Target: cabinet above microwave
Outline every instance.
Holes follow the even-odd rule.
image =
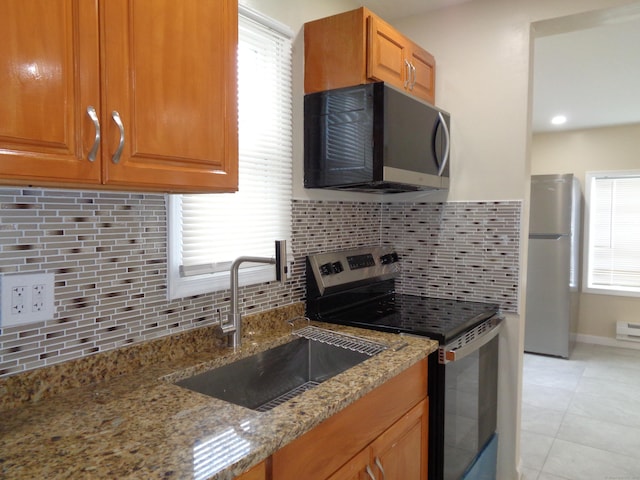
[[[305,94],[373,82],[382,81],[435,105],[435,78],[436,70],[435,59],[429,52],[406,37],[365,7],[306,23],[304,27],[305,51]]]

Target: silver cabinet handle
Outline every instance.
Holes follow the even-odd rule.
[[[441,112],[439,112],[439,120],[443,127],[444,131],[446,144],[445,146],[445,150],[442,161],[439,167],[438,176],[442,176],[444,170],[449,158],[450,144],[450,136],[448,127],[443,116]]]
[[[378,468],[382,474],[382,480],[386,480],[386,476],[380,460],[376,455],[375,459],[375,463]]]
[[[406,73],[407,75],[404,84],[404,88],[408,88],[409,84],[410,84],[411,72],[411,66],[410,62],[406,59],[405,58]]]
[[[416,67],[415,67],[412,62],[410,65],[411,67],[412,77],[412,81],[410,86],[410,90],[413,90],[414,86],[415,88],[416,80],[416,75],[417,77],[416,71]]]
[[[125,139],[125,132],[123,124],[119,114],[117,111],[113,111],[112,116],[113,120],[118,127],[120,132],[120,139],[118,147],[112,158],[113,163],[117,164],[120,160],[121,155],[124,147]]]
[[[369,465],[367,465],[365,469],[371,480],[376,480],[376,479]]]
[[[94,162],[96,158],[97,152],[100,144],[101,138],[101,132],[100,125],[96,110],[93,106],[87,106],[87,113],[94,125],[95,131],[95,136],[93,145],[87,157],[90,162]]]

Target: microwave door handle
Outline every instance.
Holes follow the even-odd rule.
[[[438,176],[442,176],[447,163],[449,159],[450,147],[450,135],[449,130],[443,115],[440,111],[438,114],[439,120],[443,127],[445,138],[445,149],[442,161],[439,166],[438,172]]]

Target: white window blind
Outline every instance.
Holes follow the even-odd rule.
[[[291,80],[291,35],[286,27],[242,7],[239,22],[238,73],[239,159],[239,192],[232,194],[191,194],[171,197],[169,202],[170,228],[170,296],[174,298],[228,287],[228,270],[233,260],[241,255],[271,257],[275,254],[274,240],[290,238],[292,182],[292,103]],[[273,266],[248,267],[252,274],[240,273],[240,283],[244,284],[270,280],[274,277]],[[199,279],[202,287],[176,288],[176,284],[189,284],[189,278]],[[217,281],[212,281],[212,274],[217,274]]]
[[[611,294],[640,295],[640,172],[591,172],[587,174],[589,213],[587,283],[587,290]]]

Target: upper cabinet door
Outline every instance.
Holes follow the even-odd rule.
[[[173,191],[233,191],[237,189],[237,95],[236,91],[237,19],[237,2],[230,0],[108,0],[102,2],[102,36],[104,43],[103,99],[105,126],[103,174],[105,184],[118,186],[137,185],[147,188]]]
[[[371,79],[387,82],[402,88],[408,79],[409,65],[407,61],[407,46],[406,39],[398,32],[385,22],[375,15],[370,15],[368,19],[369,35],[368,33],[369,42],[367,72],[367,76]]]
[[[410,64],[413,71],[413,75],[409,84],[409,88],[413,94],[427,101],[432,104],[435,104],[435,59],[429,52],[415,44],[412,43],[410,55]]]
[[[99,40],[98,9],[96,1],[44,0],[1,0],[0,8],[0,183],[23,183],[29,182],[58,185],[82,179],[83,183],[100,183],[100,151],[96,136],[100,106],[99,83]],[[95,124],[87,112],[90,106],[95,110]],[[93,160],[87,158],[93,148]]]

